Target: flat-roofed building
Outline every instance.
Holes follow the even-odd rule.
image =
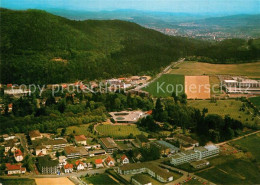
[[[202,168],[210,164],[209,161],[205,160],[198,160],[200,161],[195,161],[190,163],[191,166],[197,169],[200,168]]]
[[[75,136],[75,141],[77,144],[86,145],[87,145],[87,138],[83,135],[77,135],[79,136]]]
[[[147,176],[144,174],[138,174],[132,177],[132,184],[137,185],[152,185],[152,179],[148,176]]]
[[[169,182],[173,181],[173,174],[167,170],[160,167],[151,163],[146,162],[148,163],[143,163],[127,164],[119,167],[118,169],[118,173],[124,175],[131,175],[135,174],[146,173],[150,175],[152,177],[156,179],[161,182],[166,183],[164,182]]]
[[[171,157],[171,164],[176,165],[182,164],[185,163],[190,162],[207,158],[214,156],[219,154],[219,148],[213,144],[202,147],[195,147],[194,150],[189,150],[182,152],[176,154]]]
[[[79,150],[75,147],[71,146],[68,146],[64,148],[65,153],[67,157],[67,158],[71,159],[75,158],[79,158],[81,155]]]
[[[106,152],[111,154],[112,153],[115,151],[119,150],[118,149],[117,145],[112,138],[108,137],[106,138],[100,138],[100,143],[102,147],[106,150]]]
[[[165,141],[161,140],[158,141],[153,142],[153,144],[157,146],[161,151],[161,152],[163,155],[167,155],[175,153],[177,153],[180,149],[169,143]]]
[[[92,150],[94,151],[89,151],[89,156],[92,157],[101,155],[105,155],[106,153],[106,151],[104,150]]]
[[[38,167],[39,171],[43,174],[57,174],[58,172],[59,165],[59,161],[57,160],[50,160],[52,159],[48,156],[43,156],[45,157],[39,157],[38,160]]]
[[[64,139],[57,139],[51,140],[47,139],[49,140],[45,140],[41,143],[45,146],[46,146],[47,149],[58,150],[64,149],[65,147],[69,145],[67,141]]]
[[[179,142],[180,144],[185,146],[190,145],[192,145],[194,147],[199,146],[199,142],[191,138],[191,137],[180,134],[178,134],[173,137],[174,140]]]

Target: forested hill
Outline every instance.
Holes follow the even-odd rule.
[[[40,84],[47,83],[51,83],[72,82],[76,80],[106,78],[129,74],[133,75],[140,74],[155,74],[163,67],[175,60],[181,57],[198,55],[213,58],[213,62],[221,62],[232,61],[236,62],[237,58],[242,61],[252,60],[258,57],[257,49],[252,50],[251,44],[254,46],[255,41],[236,41],[230,40],[226,46],[226,42],[215,44],[192,39],[177,37],[171,37],[149,29],[144,28],[134,23],[116,20],[104,21],[93,20],[81,21],[68,20],[68,19],[50,14],[44,11],[37,10],[17,11],[4,9],[0,9],[1,16],[1,49],[1,83],[36,83]],[[226,54],[222,56],[223,51],[228,53]],[[238,50],[242,55],[237,54]]]
[[[73,81],[79,79],[86,79],[107,78],[120,75],[127,74],[154,73],[159,71],[161,67],[165,66],[182,56],[193,54],[198,44],[204,42],[180,38],[167,36],[155,31],[144,28],[134,23],[126,22],[117,20],[105,21],[90,20],[84,21],[73,21],[38,10],[16,11],[1,9],[1,83],[56,83]]]

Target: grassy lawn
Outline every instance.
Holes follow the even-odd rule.
[[[211,95],[217,95],[222,94],[221,90],[220,89],[220,81],[218,77],[216,76],[211,76],[209,77],[211,89]]]
[[[222,116],[229,115],[233,118],[241,121],[242,123],[251,125],[258,124],[260,123],[260,120],[256,117],[254,118],[251,114],[247,112],[247,110],[243,112],[244,111],[239,111],[243,103],[244,102],[233,100],[218,100],[217,103],[211,103],[210,100],[189,100],[188,103],[188,105],[199,109],[201,110],[204,108],[208,108],[208,114],[217,114]],[[249,110],[252,112],[253,112],[253,110]]]
[[[81,180],[86,181],[84,182],[92,184],[97,185],[103,185],[107,184],[116,185],[120,184],[118,183],[114,180],[107,174],[99,174],[94,176],[88,177],[86,177]]]
[[[75,130],[75,135],[85,135],[87,137],[94,137],[94,134],[88,131],[88,127],[92,124],[81,124],[83,125],[75,126],[71,126],[66,128],[66,133],[64,134],[68,135],[74,132]],[[58,130],[58,133],[60,133],[62,129],[60,127]]]
[[[203,183],[198,181],[197,179],[192,179],[189,181],[184,183],[184,185],[202,185]]]
[[[235,144],[233,145],[236,146],[238,145],[244,149],[245,149],[252,154],[259,164],[260,162],[260,147],[258,147],[255,145],[260,143],[260,134],[256,134],[254,135],[253,135],[246,137],[243,138],[232,142],[231,144]]]
[[[259,110],[260,108],[260,96],[256,97],[249,98],[249,99]]]
[[[0,183],[2,183],[4,185],[36,185],[36,183],[34,179],[21,178],[17,179],[8,179],[0,178]]]
[[[135,136],[143,133],[144,135],[148,135],[148,134],[139,130],[136,125],[105,125],[101,124],[97,126],[96,129],[99,133],[103,135],[108,136],[115,138],[127,138],[131,133]]]
[[[177,92],[176,88],[180,94],[184,92],[184,76],[182,75],[164,74],[158,79],[147,87],[143,89],[143,90],[148,92],[155,97],[164,97],[171,96],[173,91]],[[176,85],[178,85],[183,85],[180,87]]]
[[[198,62],[193,62],[187,61],[178,65],[178,68],[174,69],[172,69],[171,73],[174,74],[188,75],[192,76],[201,75],[237,75],[246,76],[254,78],[259,78],[260,76],[260,62],[253,63],[237,64],[213,64]]]

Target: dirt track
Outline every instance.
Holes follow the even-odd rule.
[[[37,185],[73,185],[75,184],[68,179],[69,178],[63,177],[61,178],[36,178],[35,180]]]

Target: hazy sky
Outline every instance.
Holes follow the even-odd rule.
[[[13,9],[24,9],[33,8],[42,9],[55,8],[77,10],[84,10],[95,11],[106,10],[129,9],[144,10],[153,11],[176,12],[202,13],[249,13],[253,14],[260,13],[260,0],[0,0],[1,6],[2,7]]]

